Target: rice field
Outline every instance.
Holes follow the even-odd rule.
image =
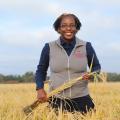
[[[91,114],[88,113],[86,116],[81,115],[79,112],[74,113],[74,114],[67,112],[62,112],[60,109],[59,111],[56,115],[55,110],[47,107],[48,103],[46,103],[40,104],[38,108],[34,110],[34,112],[28,116],[25,115],[22,110],[25,106],[29,105],[35,101],[36,99],[36,95],[35,84],[0,84],[0,120],[120,120],[120,83],[109,83],[105,82],[107,83],[91,83],[89,84],[90,92],[91,97],[93,98],[96,106],[96,112],[94,112]],[[45,87],[47,92],[47,90],[48,86],[46,85]]]

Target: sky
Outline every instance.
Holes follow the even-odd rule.
[[[77,33],[77,37],[85,41],[91,42],[94,48],[99,59],[100,63],[102,67],[102,71],[107,72],[115,72],[120,73],[120,0],[3,0],[5,1],[0,0],[0,73],[6,75],[11,74],[16,75],[23,74],[28,71],[32,71],[35,72],[40,58],[41,51],[45,43],[55,40],[59,37],[59,34],[55,32],[53,28],[53,24],[57,17],[63,13],[72,13],[76,15],[80,20],[82,24],[81,30]]]

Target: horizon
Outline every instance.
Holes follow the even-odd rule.
[[[56,40],[59,36],[54,30],[52,25],[58,16],[66,12],[75,14],[80,20],[82,24],[81,30],[77,33],[77,37],[85,41],[91,42],[92,45],[96,52],[98,58],[102,67],[101,71],[116,73],[120,73],[120,46],[119,48],[120,42],[120,33],[119,35],[120,27],[120,0],[97,0],[99,1],[92,0],[90,1],[86,0],[82,1],[74,0],[68,1],[60,0],[62,1],[56,0],[50,0],[52,1],[47,0],[41,1],[25,0],[17,0],[16,2],[12,0],[5,0],[0,2],[0,41],[0,73],[8,75],[10,74],[17,75],[21,75],[26,72],[31,71],[35,72],[40,58],[41,51],[44,46],[44,44],[53,40]]]

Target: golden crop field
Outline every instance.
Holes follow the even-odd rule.
[[[73,114],[68,112],[61,113],[63,112],[59,110],[58,114],[55,114],[54,110],[50,108],[47,108],[48,103],[44,103],[40,105],[39,106],[36,110],[34,110],[33,114],[32,114],[27,117],[25,115],[22,110],[25,106],[30,104],[34,102],[36,99],[36,95],[35,84],[0,84],[0,120],[44,120],[120,120],[120,83],[109,83],[105,82],[107,83],[90,83],[89,85],[91,97],[93,98],[96,106],[96,112],[94,112],[91,114],[87,114],[86,116],[82,116],[81,114],[77,112]]]

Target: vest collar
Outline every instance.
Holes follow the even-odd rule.
[[[82,40],[76,37],[76,47],[83,46],[85,45],[85,41]]]
[[[75,39],[76,41],[76,45],[75,46],[77,47],[85,45],[85,41],[81,40],[80,39],[76,37]],[[60,46],[61,46],[61,42],[59,37],[56,41],[56,43]]]

